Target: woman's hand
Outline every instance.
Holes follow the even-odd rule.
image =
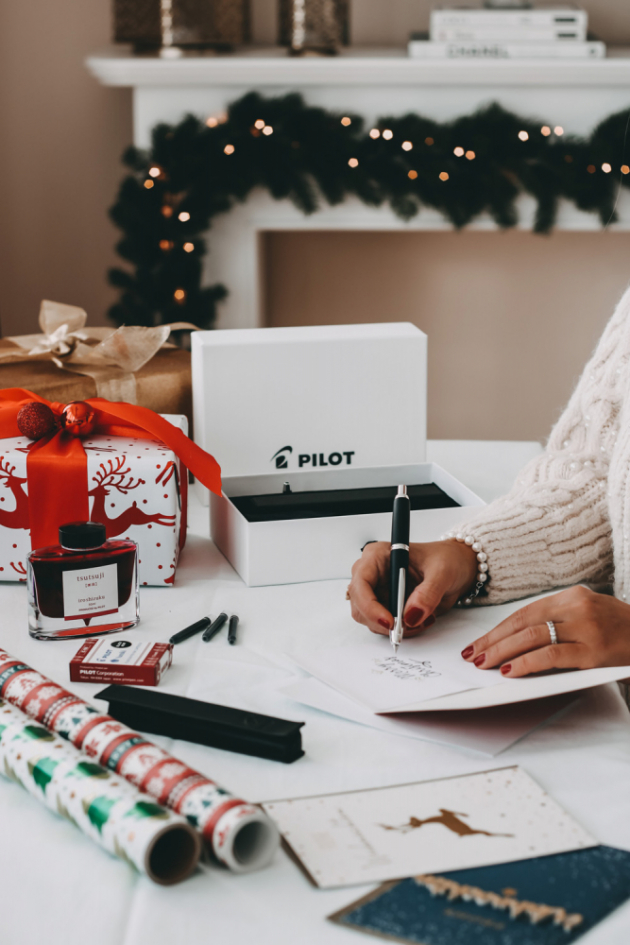
[[[496,628],[475,641],[462,652],[462,657],[484,670],[501,665],[501,673],[509,678],[555,669],[583,669],[607,666],[630,665],[630,605],[610,596],[596,593],[582,586],[577,586],[525,606],[500,623]],[[552,645],[548,621],[553,621],[559,643]]]
[[[472,588],[477,572],[477,556],[468,545],[454,540],[429,543],[411,543],[408,582],[413,589],[407,600],[404,612],[405,636],[417,634],[432,624],[436,616],[449,610],[460,597]],[[387,608],[389,601],[390,544],[386,542],[374,542],[365,546],[362,556],[353,566],[351,582],[347,590],[352,607],[352,616],[356,621],[365,625],[373,632],[386,635],[394,625],[394,618]]]

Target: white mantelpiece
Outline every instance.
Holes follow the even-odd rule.
[[[88,70],[105,85],[133,87],[134,141],[140,148],[149,145],[151,128],[160,121],[177,122],[190,111],[204,118],[224,113],[229,104],[253,89],[267,96],[299,91],[310,104],[362,114],[369,123],[381,116],[418,112],[439,120],[450,120],[495,100],[519,114],[540,118],[551,125],[561,125],[567,133],[586,135],[601,119],[630,106],[630,50],[621,50],[603,60],[489,61],[427,61],[408,59],[403,50],[350,49],[334,58],[292,58],[279,48],[255,49],[227,55],[195,55],[167,61],[156,56],[136,56],[119,48],[89,57]],[[275,201],[262,191],[224,217],[214,221],[204,277],[206,283],[222,281],[230,288],[229,298],[221,305],[220,327],[253,327],[261,324],[259,235],[268,230],[339,229],[386,230],[447,229],[450,225],[438,214],[427,209],[409,222],[400,221],[388,208],[374,209],[353,200],[306,217],[287,201]],[[574,230],[599,230],[599,219],[567,205],[561,208],[558,226]],[[621,219],[614,228],[630,230],[630,194],[623,190],[618,207]],[[524,199],[521,203],[521,226],[531,228],[533,203]],[[478,229],[494,228],[492,221],[481,217],[472,226]]]

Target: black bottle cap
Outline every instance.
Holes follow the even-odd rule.
[[[96,522],[73,522],[60,526],[59,531],[59,542],[62,547],[72,550],[81,550],[97,548],[103,545],[106,540],[106,530],[104,524]]]

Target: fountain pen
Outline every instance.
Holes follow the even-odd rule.
[[[409,562],[410,514],[410,502],[406,485],[400,485],[393,505],[390,563],[390,609],[395,619],[394,625],[390,633],[390,641],[396,653],[403,638],[403,614],[406,597],[407,577]]]

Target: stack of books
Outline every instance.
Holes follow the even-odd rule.
[[[588,35],[588,13],[573,4],[531,7],[497,6],[488,2],[485,7],[438,7],[432,10],[430,18],[430,33],[413,33],[410,38],[408,53],[411,58],[436,59],[464,58],[469,59],[572,59],[603,58],[606,54],[605,44]]]

